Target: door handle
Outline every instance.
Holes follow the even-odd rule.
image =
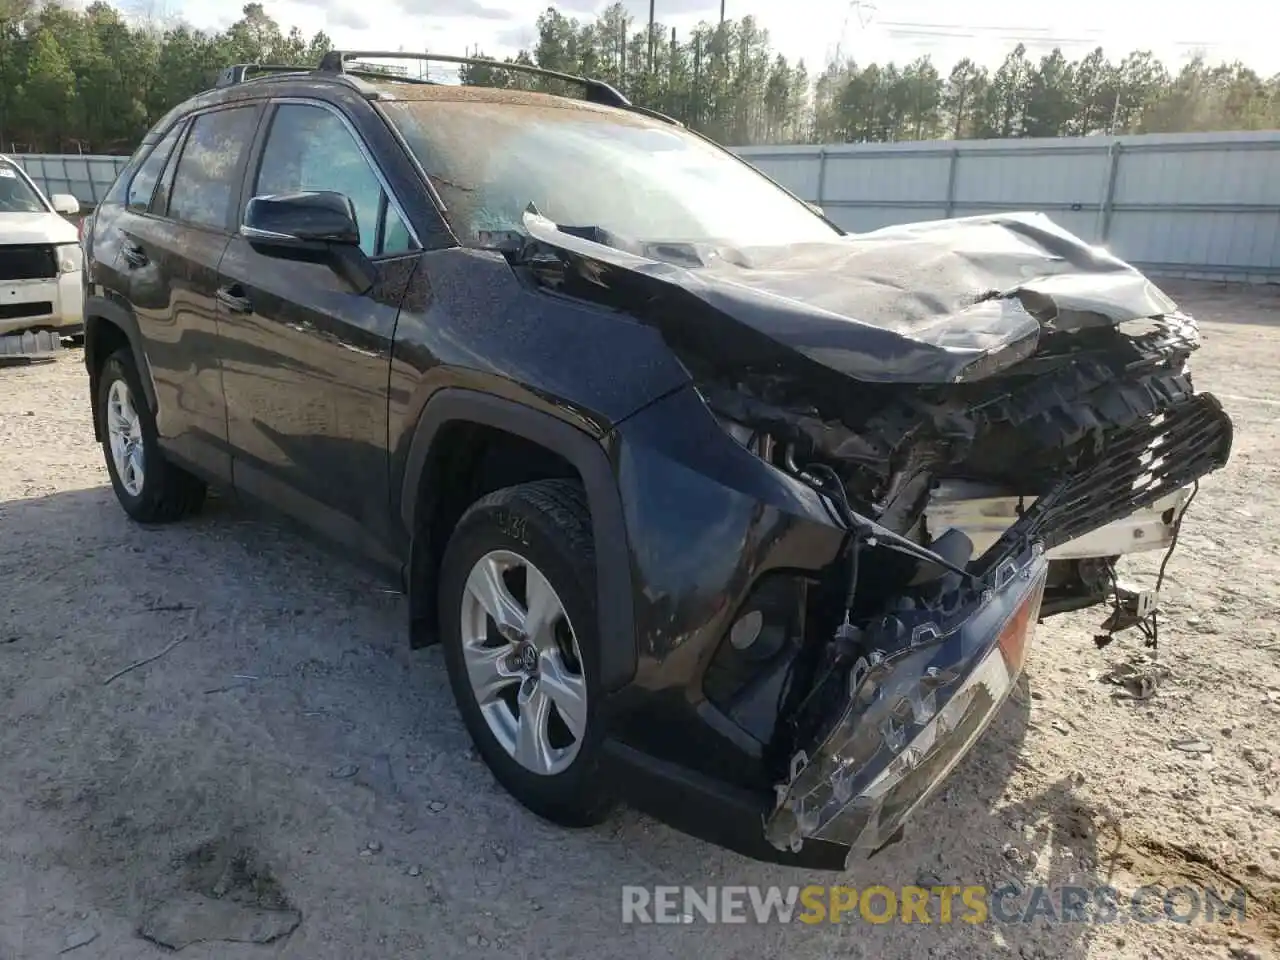
[[[221,288],[217,291],[216,299],[226,307],[230,312],[239,314],[250,313],[253,309],[252,304],[248,297],[244,295],[243,287],[237,283]]]
[[[129,266],[136,268],[146,267],[149,263],[149,259],[144,251],[140,246],[130,243],[125,243],[122,248],[122,255]]]

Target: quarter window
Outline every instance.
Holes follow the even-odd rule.
[[[331,191],[346,195],[355,208],[362,250],[369,256],[404,253],[414,249],[409,233],[388,201],[378,178],[350,131],[338,116],[322,107],[299,104],[281,104],[276,110],[263,151],[253,195],[269,195],[308,191]]]
[[[160,176],[159,183],[151,202],[151,212],[161,216],[165,215],[169,207],[169,200],[174,181],[175,173],[178,161],[183,150],[182,146],[178,146],[172,152]],[[181,134],[178,140],[181,144]]]
[[[195,118],[178,162],[168,206],[168,216],[181,221],[223,229],[227,228],[241,155],[252,135],[256,112],[254,107],[242,107],[202,114]]]
[[[386,200],[384,195],[383,210],[382,249],[378,252],[388,254],[404,253],[415,248],[407,228],[395,209]]]
[[[127,195],[127,205],[130,209],[140,212],[146,211],[149,206],[162,170],[180,135],[183,125],[179,122],[156,146],[138,169],[130,183]]]

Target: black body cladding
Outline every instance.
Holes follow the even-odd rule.
[[[803,682],[822,693],[821,654],[846,608],[870,625],[922,568],[919,561],[878,550],[851,587],[852,533],[819,469],[836,476],[853,512],[913,537],[923,491],[950,471],[1035,486],[1042,499],[982,562],[994,566],[1036,539],[1049,542],[1104,524],[1226,463],[1231,425],[1213,399],[1194,394],[1181,366],[1197,344],[1193,324],[1134,270],[1034,218],[989,218],[922,226],[780,250],[647,243],[525,216],[525,245],[460,243],[429,175],[381,106],[400,87],[345,74],[341,56],[314,74],[273,67],[259,80],[234,67],[221,86],[178,107],[157,124],[96,213],[88,240],[87,363],[95,383],[106,356],[129,350],[165,456],[203,478],[265,500],[377,564],[407,588],[415,645],[435,641],[437,575],[451,531],[471,503],[495,490],[533,481],[580,482],[591,515],[605,763],[627,800],[690,832],[765,860],[839,868],[848,849],[813,839],[799,853],[770,846],[761,828],[798,742],[780,720]],[[316,130],[317,162],[344,170],[346,192],[289,186],[303,179],[271,138]],[[770,647],[750,662],[734,659],[728,633],[746,610],[756,610]],[[1139,484],[1141,449],[1162,429],[1169,449],[1185,451]],[[1128,335],[1124,325],[1161,317],[1148,341]],[[203,165],[231,171],[217,188],[199,177]]]

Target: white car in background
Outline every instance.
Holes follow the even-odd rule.
[[[70,194],[55,194],[47,199],[22,168],[9,158],[0,154],[0,336],[31,331],[50,331],[60,336],[72,336],[83,332],[83,255],[77,227],[64,218],[80,213],[80,202]]]

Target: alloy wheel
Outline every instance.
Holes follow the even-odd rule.
[[[145,458],[141,420],[137,412],[127,382],[118,378],[110,385],[107,403],[107,430],[110,449],[117,476],[124,490],[131,496],[136,497],[141,494],[145,478]]]
[[[461,632],[463,659],[474,697],[494,738],[517,763],[534,773],[550,776],[564,771],[577,755],[584,737],[587,715],[587,689],[578,642],[561,599],[545,576],[529,560],[509,550],[495,550],[478,559],[469,574],[462,599]]]

